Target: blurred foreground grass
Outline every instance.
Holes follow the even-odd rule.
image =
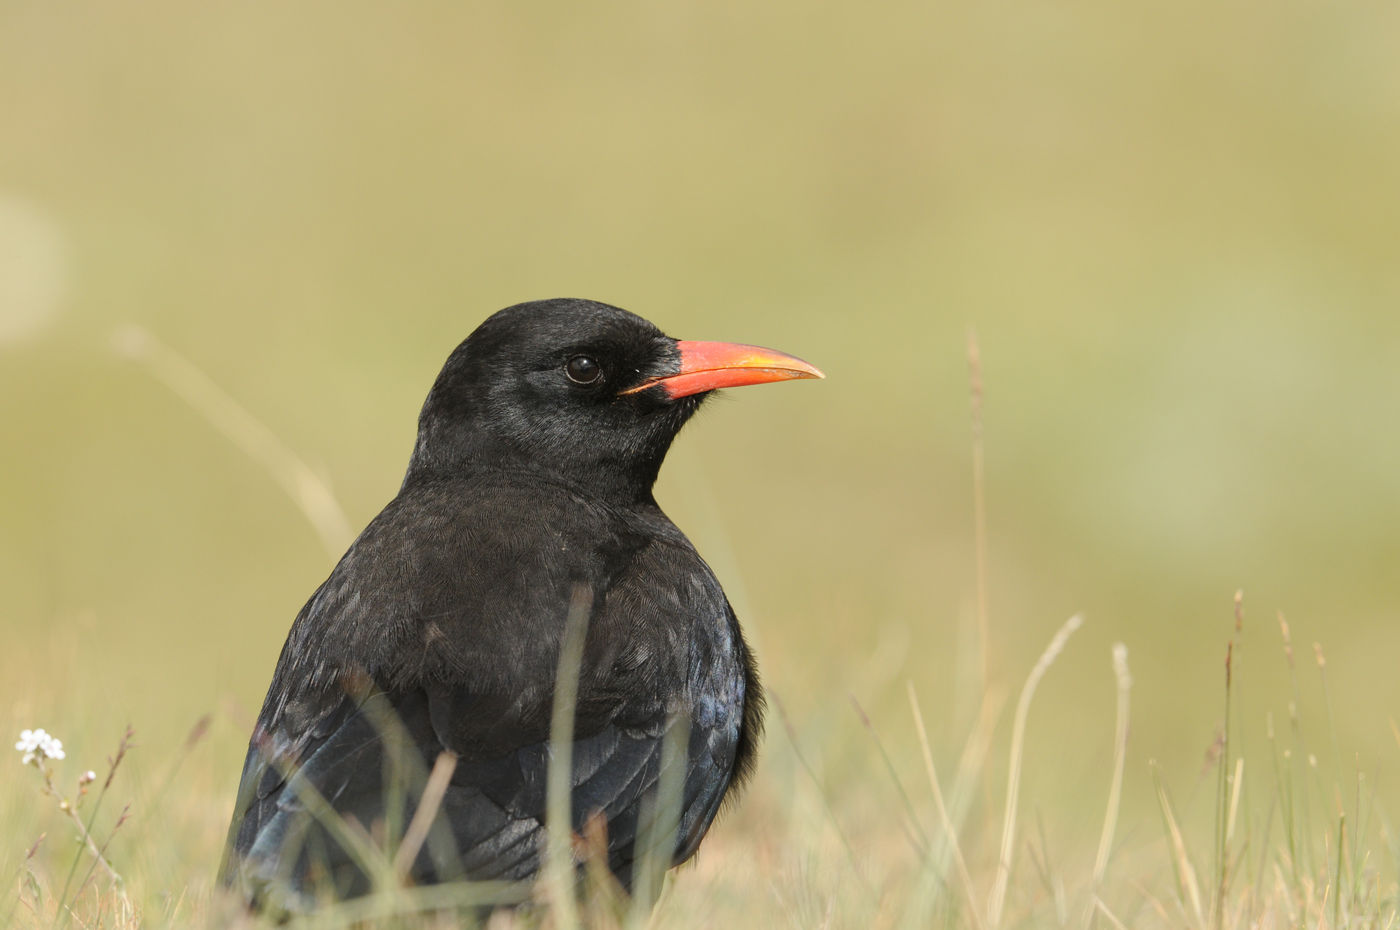
[[[1058,927],[1382,928],[1400,919],[1400,844],[1370,775],[1345,763],[1333,729],[1308,732],[1290,700],[1287,718],[1268,717],[1264,734],[1247,727],[1240,705],[1250,683],[1231,674],[1248,636],[1237,622],[1221,690],[1223,727],[1195,783],[1170,785],[1153,762],[1150,774],[1161,820],[1119,819],[1132,685],[1126,649],[1116,651],[1117,732],[1089,730],[1096,720],[1048,725],[1071,753],[1094,743],[1114,745],[1114,764],[1072,796],[1041,796],[1034,811],[1017,806],[1022,780],[1058,759],[1023,757],[1023,735],[1035,688],[1081,623],[1076,616],[1060,630],[1023,687],[1010,728],[1000,690],[983,693],[981,713],[961,747],[930,745],[915,687],[908,683],[909,717],[872,721],[858,704],[853,707],[871,741],[868,747],[824,747],[863,758],[845,782],[822,777],[778,696],[765,769],[741,808],[714,830],[694,862],[671,874],[653,917],[594,896],[582,916],[589,927]],[[179,749],[136,746],[130,758],[154,757],[162,773],[152,781],[127,764],[125,739],[103,772],[78,776],[83,759],[45,761],[11,781],[2,799],[0,868],[10,880],[0,898],[5,926],[160,927],[261,925],[210,883],[227,815],[227,793],[211,775],[202,719]],[[372,898],[323,909],[292,924],[309,927],[384,926],[434,928],[470,924],[473,888],[398,889],[391,885]],[[500,914],[491,926],[579,927],[573,908],[559,912],[545,886],[538,907],[514,920]],[[1084,811],[1102,806],[1102,824],[1071,834],[1046,829],[1045,807]],[[1285,623],[1277,656],[1295,679],[1311,665],[1326,680],[1323,654],[1297,668]],[[1010,767],[1004,784],[988,757],[1009,737]],[[909,761],[917,743],[924,767]]]

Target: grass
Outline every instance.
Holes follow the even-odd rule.
[[[1398,920],[1394,838],[1362,775],[1349,785],[1325,781],[1294,730],[1249,741],[1257,756],[1229,749],[1244,742],[1234,724],[1227,727],[1214,758],[1213,818],[1191,816],[1177,805],[1172,788],[1153,770],[1162,826],[1153,836],[1134,828],[1128,841],[1115,841],[1128,734],[1129,680],[1124,649],[1115,650],[1118,685],[1116,726],[1102,734],[1115,747],[1102,828],[1089,869],[1075,869],[1076,854],[1054,857],[1017,808],[1018,788],[1026,773],[1055,760],[1025,758],[1024,744],[1036,684],[1049,673],[1074,624],[1063,626],[1026,679],[1010,730],[1009,765],[1000,820],[968,817],[962,797],[983,788],[993,772],[981,764],[962,774],[949,803],[940,784],[933,745],[913,686],[907,688],[912,718],[885,726],[919,745],[927,786],[910,792],[907,810],[884,812],[893,821],[909,818],[921,841],[883,863],[843,834],[837,804],[807,815],[793,796],[795,832],[779,839],[798,871],[781,866],[767,875],[746,867],[754,856],[732,837],[718,838],[697,867],[668,875],[660,904],[650,916],[605,887],[582,912],[567,889],[576,840],[552,834],[548,877],[537,906],[515,924],[560,927],[706,927],[714,911],[695,907],[719,859],[733,859],[719,886],[737,896],[724,907],[737,913],[786,912],[793,926],[866,927],[1008,927],[1387,928]],[[143,845],[160,845],[168,836],[130,828],[157,811],[180,822],[201,809],[225,814],[230,799],[199,793],[178,776],[139,804],[122,790],[126,754],[151,751],[124,736],[92,793],[65,794],[61,786],[73,760],[53,761],[7,780],[6,794],[38,800],[44,832],[33,837],[10,836],[3,858],[8,880],[0,908],[6,927],[248,926],[252,922],[208,883],[219,850],[213,844],[172,874],[184,887],[162,888],[158,872],[142,872]],[[447,916],[481,899],[472,886],[409,888],[386,885],[371,898],[325,908],[293,926],[446,926]],[[903,781],[910,773],[872,760],[865,777]],[[1234,670],[1227,666],[1221,709],[1237,698]],[[201,745],[196,734],[167,761],[174,767]],[[771,753],[794,752],[776,732],[767,747]],[[406,830],[414,849],[427,833],[415,823]],[[567,728],[570,708],[561,703],[555,720]],[[103,816],[103,807],[121,804],[120,814]],[[858,877],[860,881],[830,882],[832,876]]]

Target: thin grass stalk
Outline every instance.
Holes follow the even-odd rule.
[[[529,882],[462,882],[426,885],[408,888],[389,888],[364,896],[328,904],[306,920],[298,921],[293,925],[309,926],[324,930],[342,927],[364,927],[366,923],[448,910],[482,907],[505,903],[518,904],[529,900],[530,888]]]
[[[1228,859],[1227,822],[1230,788],[1229,781],[1231,753],[1231,722],[1232,664],[1235,644],[1233,637],[1228,644],[1225,662],[1225,710],[1220,753],[1217,761],[1217,788],[1215,800],[1215,837],[1214,847],[1215,869],[1215,887],[1211,905],[1211,922],[1215,930],[1222,930],[1224,914],[1224,905],[1228,882]]]
[[[1238,762],[1249,755],[1250,731],[1246,724],[1250,718],[1245,697],[1245,678],[1241,673],[1245,659],[1244,628],[1244,591],[1238,588],[1234,595],[1233,612],[1234,617],[1231,697],[1230,704],[1232,715],[1229,737],[1231,754]],[[1239,765],[1232,771],[1231,802],[1246,814],[1240,823],[1244,846],[1253,846],[1253,821],[1249,814],[1252,809],[1248,794],[1251,785],[1238,783]],[[1233,842],[1235,813],[1229,813],[1226,844]],[[1232,881],[1240,873],[1231,871]]]
[[[1116,930],[1127,930],[1126,925],[1113,914],[1101,899],[1095,896],[1092,903],[1095,909],[1102,913],[1105,917]]]
[[[387,771],[388,781],[383,794],[385,809],[382,823],[374,825],[381,836],[370,838],[380,849],[387,865],[379,881],[390,887],[401,886],[404,874],[398,870],[396,848],[401,844],[406,826],[402,821],[410,793],[418,796],[421,805],[430,775],[412,737],[386,694],[377,690],[366,676],[354,676],[343,683],[346,693],[357,700],[359,713],[368,721],[378,735],[383,751],[381,763]],[[460,853],[442,828],[435,829],[431,815],[427,821],[429,849],[441,880],[460,878]]]
[[[583,860],[580,878],[580,899],[585,905],[582,915],[583,925],[591,930],[622,930],[624,917],[628,909],[627,893],[610,868],[608,856],[608,828],[606,818],[601,811],[595,810],[588,814],[574,838],[576,855]]]
[[[1053,896],[1055,892],[1055,884],[1057,879],[1050,861],[1051,857],[1045,832],[1042,812],[1037,809],[1036,816],[1037,837],[1040,841],[1039,854],[1035,845],[1028,842],[1026,846],[1026,854],[1036,873],[1045,892]]]
[[[1313,646],[1316,664],[1322,687],[1329,731],[1329,742],[1332,753],[1332,766],[1335,779],[1340,782],[1341,770],[1341,754],[1338,741],[1333,703],[1327,671],[1327,662],[1321,644],[1314,641]]]
[[[780,698],[776,693],[770,690],[767,695],[781,723],[793,750],[794,756],[816,790],[828,819],[845,852],[851,868],[851,873],[871,901],[875,900],[877,896],[860,869],[857,856],[835,813],[834,807],[810,763],[802,752],[795,730]]]
[[[302,778],[295,762],[280,756],[264,746],[259,746],[260,755],[281,777],[286,784],[286,791],[300,803],[313,822],[322,827],[331,839],[340,846],[359,870],[371,883],[373,897],[393,892],[397,885],[390,862],[364,827],[356,820],[342,816],[309,780]],[[286,840],[280,852],[283,868],[278,880],[269,884],[274,890],[284,891],[291,887],[290,873],[305,846],[310,824]],[[315,913],[318,925],[326,912],[323,907]],[[294,912],[298,902],[290,901],[285,909]]]
[[[1333,926],[1337,928],[1342,927],[1341,916],[1341,908],[1343,893],[1345,836],[1346,816],[1344,812],[1338,818],[1338,828],[1336,862],[1336,876],[1334,881],[1333,908]]]
[[[1229,874],[1233,876],[1238,875],[1247,859],[1248,847],[1241,843],[1241,847],[1232,857],[1229,864],[1230,869]],[[1248,901],[1248,893],[1242,896],[1237,894],[1231,897],[1236,900],[1236,910],[1242,909]],[[1228,917],[1224,924],[1229,927],[1238,926],[1238,920],[1231,921]],[[1238,887],[1238,883],[1231,886]]]
[[[1233,839],[1242,792],[1243,777],[1245,761],[1243,756],[1237,756],[1235,760],[1234,772],[1230,783],[1230,794],[1226,824],[1225,838],[1227,848]]]
[[[983,407],[984,400],[982,367],[979,346],[975,330],[968,328],[967,348],[970,386],[972,441],[972,465],[977,619],[979,646],[982,659],[980,690],[985,690],[991,680],[991,644],[988,585],[989,569],[985,482],[984,430]]]
[[[882,760],[890,780],[894,785],[899,796],[905,813],[904,829],[916,855],[923,859],[928,857],[930,850],[929,839],[919,822],[911,800],[902,783],[892,760],[873,723],[853,694],[847,695],[863,727],[871,737]]]
[[[913,682],[909,680],[907,684],[907,692],[936,809],[968,903],[968,910],[975,928],[980,930],[984,927],[974,886],[961,849],[957,829],[949,815],[937,774],[924,721]]]
[[[333,840],[340,845],[377,891],[394,887],[392,865],[364,827],[356,821],[342,816],[310,781],[301,777],[296,766],[278,758],[268,762],[275,767],[286,781],[288,789],[305,808],[315,822],[325,829]],[[297,858],[296,849],[291,856],[282,851],[287,870],[293,867]]]
[[[981,782],[995,724],[1005,697],[994,689],[983,694],[977,720],[968,734],[961,751],[953,788],[945,797],[952,834],[942,834],[935,838],[929,860],[920,871],[920,877],[908,904],[903,909],[905,915],[900,927],[927,925],[926,910],[938,906],[938,897],[928,900],[933,887],[947,891],[945,879],[953,855],[962,851],[953,849],[951,839],[961,833],[977,787]],[[975,920],[980,930],[985,919],[980,904],[974,904]]]
[[[656,790],[644,803],[641,820],[642,827],[639,838],[641,854],[634,867],[636,881],[624,924],[630,930],[644,928],[650,919],[653,908],[661,893],[665,876],[673,858],[682,811],[688,738],[691,728],[690,718],[682,713],[671,716],[662,744],[662,756]]]
[[[65,926],[72,911],[66,907],[67,896],[81,859],[84,846],[94,857],[88,873],[100,863],[118,889],[121,896],[125,897],[122,877],[105,857],[93,839],[91,831],[117,771],[131,746],[135,731],[128,725],[116,751],[109,759],[109,768],[102,786],[94,800],[93,806],[85,823],[71,807],[66,810],[68,817],[77,827],[83,845],[76,851],[57,901],[57,908],[53,927]],[[124,816],[115,829],[124,821]],[[86,874],[82,884],[86,885]],[[49,779],[46,769],[45,778]]]
[[[212,714],[206,713],[198,718],[189,731],[182,745],[168,766],[165,773],[155,788],[145,791],[135,806],[136,810],[163,814],[167,813],[165,806],[155,802],[165,797],[192,751],[206,736],[213,718]],[[149,813],[137,819],[134,830],[138,837],[144,837],[152,823],[153,817]]]
[[[64,811],[79,833],[80,846],[76,851],[65,879],[64,885],[57,900],[59,906],[63,908],[68,900],[68,890],[82,860],[82,854],[85,849],[89,853],[91,860],[77,891],[72,898],[75,902],[99,864],[111,881],[119,888],[124,884],[123,879],[104,854],[111,837],[99,847],[92,833],[99,803],[94,808],[86,823],[78,816],[77,812],[70,807]],[[113,832],[125,823],[129,804],[113,828]],[[98,797],[99,802],[105,790]]]
[[[1288,749],[1280,751],[1277,742],[1272,712],[1266,716],[1267,733],[1275,775],[1276,793],[1280,803],[1280,814],[1284,829],[1289,858],[1289,864],[1295,888],[1299,882],[1299,867],[1297,847],[1298,841],[1292,782],[1292,765]],[[1284,761],[1280,764],[1280,755]]]
[[[1082,624],[1082,617],[1076,614],[1068,619],[1057,632],[1031,671],[1022,690],[1014,718],[1001,846],[996,874],[988,906],[988,925],[995,930],[1000,926],[1009,879],[1014,845],[1016,820],[1026,721],[1032,697],[1041,679],[1062,651],[1068,639]]]
[[[1296,849],[1300,859],[1299,867],[1304,876],[1312,873],[1311,865],[1313,838],[1311,827],[1311,808],[1306,767],[1308,754],[1303,738],[1300,716],[1301,696],[1289,626],[1281,610],[1277,616],[1279,621],[1292,692],[1292,699],[1289,705],[1290,726],[1296,751],[1294,763],[1303,765],[1303,777],[1297,780],[1297,813],[1301,821]],[[1290,765],[1290,784],[1294,778],[1293,765]]]
[[[162,342],[147,330],[133,324],[118,330],[113,337],[113,345],[118,353],[140,364],[148,373],[196,411],[200,416],[262,468],[283,490],[310,523],[330,556],[337,559],[353,539],[353,533],[344,511],[327,482],[259,420],[192,362]]]
[[[930,906],[936,906],[937,898],[930,904],[928,900],[933,885],[946,889],[944,879],[951,865],[952,856],[962,851],[953,849],[950,839],[963,831],[977,791],[984,784],[983,776],[995,726],[1005,702],[1005,695],[1000,689],[992,688],[982,693],[976,718],[963,744],[951,789],[945,794],[946,810],[953,832],[939,835],[933,839],[929,861],[920,871],[920,878],[908,904],[904,909],[905,919],[901,926],[913,925],[924,926],[924,919],[917,917]],[[973,906],[979,927],[985,919],[979,904]]]
[[[1301,895],[1297,890],[1298,884],[1290,884],[1280,864],[1275,862],[1275,881],[1276,891],[1274,897],[1275,902],[1281,901],[1287,916],[1287,923],[1291,926],[1297,926],[1302,918],[1299,908],[1301,901]]]
[[[399,844],[405,828],[404,809],[408,800],[411,779],[416,790],[421,793],[427,778],[427,772],[400,717],[387,700],[382,703],[376,697],[361,704],[361,712],[377,731],[383,751],[380,764],[388,780],[383,789],[384,811],[382,820],[372,825],[387,856]]]
[[[1172,855],[1171,860],[1177,883],[1178,893],[1184,904],[1189,903],[1193,915],[1198,926],[1204,923],[1201,897],[1195,869],[1191,862],[1184,838],[1160,774],[1155,759],[1152,764],[1152,774],[1160,808],[1169,837]]]
[[[575,893],[575,874],[572,850],[572,749],[576,705],[585,639],[593,598],[592,592],[584,586],[577,586],[572,597],[563,635],[555,684],[550,740],[551,756],[547,779],[547,824],[546,883],[556,926],[561,930],[577,930],[580,926],[578,902]]]
[[[1043,810],[1036,809],[1036,828],[1041,850],[1040,868],[1043,881],[1054,903],[1057,922],[1061,928],[1068,927],[1069,917],[1064,881],[1060,870],[1057,865],[1060,859],[1049,850],[1048,834],[1045,828]],[[1028,854],[1034,860],[1034,847],[1028,844],[1027,848]]]
[[[0,926],[11,927],[15,910],[20,905],[22,894],[19,886],[27,868],[47,836],[47,832],[43,832],[29,848],[13,874],[12,879],[3,887],[15,889],[15,896],[4,913],[4,919]]]
[[[1105,876],[1121,805],[1121,796],[1129,731],[1130,698],[1132,682],[1127,660],[1127,646],[1122,643],[1115,643],[1112,649],[1113,665],[1117,687],[1116,717],[1113,772],[1105,816],[1093,867],[1091,890],[1094,902],[1098,902],[1098,892]],[[1092,919],[1092,908],[1088,914]]]
[[[1363,809],[1364,785],[1364,774],[1360,769],[1360,759],[1356,758],[1356,785],[1353,828],[1351,832],[1350,865],[1350,877],[1354,894],[1362,879],[1363,869],[1359,859],[1364,856],[1369,857],[1369,851],[1363,852],[1360,846],[1360,839],[1369,829],[1369,810]]]
[[[1270,799],[1269,807],[1263,821],[1263,834],[1259,844],[1259,855],[1251,883],[1251,898],[1254,903],[1250,913],[1251,925],[1257,926],[1262,915],[1264,895],[1261,884],[1267,874],[1270,857],[1274,852],[1270,846],[1274,813],[1279,804],[1279,794],[1274,794]]]
[[[977,789],[982,782],[981,776],[985,769],[996,725],[1008,695],[1002,690],[994,687],[986,691],[982,696],[976,720],[968,735],[960,755],[952,788],[948,794],[950,813],[954,823],[961,828],[970,809]]]
[[[393,860],[394,869],[401,881],[407,878],[409,871],[428,836],[458,762],[457,754],[444,750],[438,756],[425,784],[418,803]]]
[[[1141,895],[1143,903],[1151,907],[1159,919],[1163,922],[1168,922],[1172,919],[1169,910],[1165,904],[1145,886],[1141,880],[1129,877],[1128,884]],[[1155,762],[1151,763],[1155,766]]]
[[[131,804],[127,803],[123,808],[116,822],[101,845],[96,851],[94,860],[90,863],[81,883],[72,898],[72,903],[76,904],[96,874],[96,867],[99,859],[104,862],[109,862],[106,857],[108,848],[115,837],[117,832],[128,820],[131,810]],[[130,907],[130,902],[125,893],[124,882],[120,877],[114,884],[119,898],[125,900],[126,907]]]

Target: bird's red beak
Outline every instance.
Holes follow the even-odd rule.
[[[801,359],[769,349],[749,345],[698,341],[677,341],[681,367],[677,373],[654,379],[620,393],[630,394],[656,387],[663,388],[671,400],[711,390],[794,379],[825,378],[820,370]]]

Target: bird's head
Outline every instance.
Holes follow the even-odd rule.
[[[644,319],[619,308],[587,300],[557,299],[519,304],[497,312],[478,327],[450,356],[421,409],[417,441],[406,481],[422,476],[465,473],[482,468],[520,469],[559,477],[611,498],[647,496],[671,441],[710,391],[721,388],[824,375],[813,366],[782,353],[746,345],[675,340]]]

